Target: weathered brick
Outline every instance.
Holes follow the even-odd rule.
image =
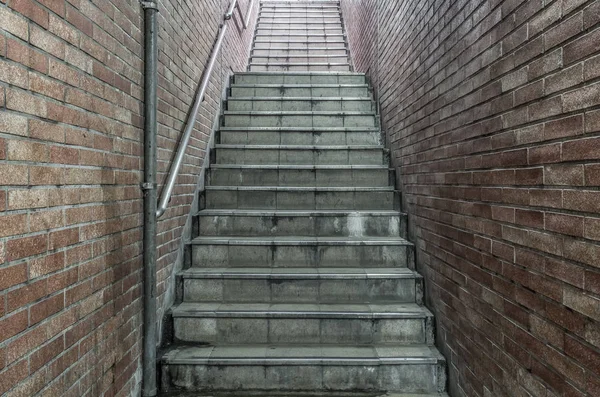
[[[583,236],[584,222],[584,218],[579,216],[574,216],[547,212],[545,215],[545,229],[563,234],[577,236]]]
[[[598,151],[600,148],[600,138],[591,138],[587,139],[580,139],[566,142],[562,144],[562,159],[566,161],[596,159],[600,158],[600,154]]]
[[[22,140],[9,140],[8,145],[7,156],[9,160],[26,161],[30,161],[47,162],[48,160],[47,148],[45,144]]]
[[[23,310],[21,311],[6,317],[0,320],[0,330],[3,332],[0,332],[0,340],[3,341],[12,337],[13,336],[26,329],[28,324],[28,317],[27,310]]]
[[[561,43],[580,32],[583,30],[583,22],[582,13],[580,12],[573,16],[560,22],[558,25],[549,30],[544,34],[546,51],[547,50]],[[565,65],[570,63],[575,59],[579,59],[565,53],[563,57]],[[573,51],[568,48],[572,48],[573,44],[570,44],[565,47],[564,51]]]
[[[39,236],[26,237],[9,240],[6,245],[7,257],[9,261],[26,257],[42,253],[47,250],[47,235],[37,235]]]
[[[30,311],[30,323],[33,324],[37,323],[43,320],[56,313],[64,308],[64,293],[62,293],[46,299],[31,306]]]
[[[48,13],[45,9],[41,7],[35,2],[31,0],[13,0],[10,5],[12,8],[20,14],[28,18],[44,28],[48,28]]]
[[[32,279],[51,273],[64,268],[65,258],[64,252],[59,252],[54,254],[53,254],[39,258],[32,259],[29,263],[29,278]]]
[[[544,184],[549,185],[581,186],[585,185],[584,176],[584,169],[583,165],[557,164],[553,165],[544,166]]]
[[[0,164],[0,185],[28,185],[28,169],[25,165]]]
[[[600,37],[600,29],[597,29],[583,36],[582,36],[565,46],[563,50],[563,58],[564,64],[569,64],[590,55],[600,49],[600,45],[598,40]],[[573,23],[568,35],[572,36],[582,30],[582,21],[577,21],[577,23]]]
[[[563,94],[563,107],[566,112],[577,110],[600,104],[600,83],[595,84],[591,84],[581,88]]]
[[[22,263],[17,265],[9,266],[5,266],[0,269],[0,286],[2,290],[4,290],[17,284],[24,283],[27,279],[27,268],[26,264]]]
[[[22,16],[12,11],[6,7],[0,7],[0,24],[5,30],[18,37],[24,40],[27,40],[29,36],[28,23],[26,19]]]

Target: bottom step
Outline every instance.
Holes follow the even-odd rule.
[[[268,345],[212,346],[176,347],[162,357],[162,383],[164,391],[219,391],[226,392],[245,391],[300,392],[305,391],[316,392],[345,391],[427,393],[440,393],[445,391],[445,360],[434,347],[420,345],[399,347],[381,346],[341,346],[313,345],[295,346]]]
[[[195,392],[176,391],[170,392],[159,393],[157,397],[449,397],[448,393],[389,393],[375,392],[371,393],[361,392],[333,392],[329,391],[324,393],[314,392],[293,392],[289,393],[273,392],[266,392],[262,391],[254,392],[249,391],[237,392]]]

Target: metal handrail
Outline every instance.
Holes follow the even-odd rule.
[[[228,26],[227,22],[232,18],[235,8],[242,15],[241,9],[237,0],[233,0],[228,10],[224,15],[224,21],[220,26],[219,36],[211,54],[208,64],[203,76],[203,79],[197,92],[190,112],[186,121],[186,126],[182,137],[177,149],[177,152],[172,164],[169,175],[162,191],[160,199],[157,207],[156,216],[160,217],[165,213],[172,195],[175,185],[191,135],[193,131],[197,115],[201,105],[204,100],[205,93],[209,83],[217,57],[220,51]],[[254,1],[250,0],[247,10],[245,18],[241,18],[243,23],[244,30],[247,28]]]

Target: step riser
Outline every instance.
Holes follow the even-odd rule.
[[[258,19],[259,26],[265,24],[276,24],[280,25],[291,24],[304,24],[308,25],[323,24],[332,24],[341,25],[340,19],[339,15],[335,16],[319,14],[308,16],[292,16],[292,17],[284,15],[271,15],[261,14]]]
[[[374,366],[364,365],[347,366],[287,365],[256,366],[222,365],[170,365],[163,366],[162,385],[173,385],[189,391],[224,391],[247,390],[285,392],[318,391],[325,392],[344,391],[353,392],[357,390],[365,392],[377,392],[375,391],[434,393],[440,390],[437,379],[444,376],[442,366],[437,364],[394,364]]]
[[[215,186],[279,186],[316,187],[341,187],[346,186],[365,187],[369,186],[380,187],[387,187],[393,180],[390,173],[387,169],[369,170],[361,170],[309,169],[305,170],[281,169],[233,169],[211,168],[208,172],[208,185]]]
[[[196,267],[254,267],[258,266],[267,267],[345,267],[407,267],[413,258],[412,247],[403,245],[381,245],[377,246],[347,245],[334,246],[322,245],[292,245],[288,246],[248,245],[193,245],[192,250],[192,264]]]
[[[343,63],[348,61],[348,55],[335,56],[332,54],[328,55],[314,56],[291,56],[287,55],[281,56],[261,56],[255,55],[251,57],[251,63],[291,63],[289,64],[298,63],[320,63],[324,62],[337,63]]]
[[[242,114],[226,114],[224,117],[224,125],[230,127],[328,127],[376,127],[376,119],[375,115],[302,115],[293,114],[289,115],[284,114],[276,115],[255,114],[246,115]]]
[[[252,87],[254,86],[243,87],[233,85],[230,92],[232,97],[255,97],[258,99],[261,97],[346,97],[360,97],[369,98],[369,93],[367,87],[336,86],[328,87],[294,87],[290,86],[270,87]],[[301,83],[285,83],[288,84],[303,84]],[[275,82],[272,84],[279,84]]]
[[[319,149],[301,150],[271,149],[240,149],[218,148],[216,151],[216,159],[217,163],[226,164],[247,164],[280,165],[297,165],[304,164],[327,165],[377,165],[388,164],[387,156],[382,149],[364,150],[341,150]]]
[[[368,132],[352,131],[307,131],[303,132],[291,131],[262,131],[220,131],[219,136],[219,143],[224,144],[261,145],[379,145],[381,141],[381,137],[379,133],[375,131]]]
[[[250,71],[273,71],[277,72],[282,71],[344,71],[350,71],[350,65],[317,65],[313,64],[307,65],[261,65],[251,64],[249,68]]]
[[[343,96],[348,97],[352,97],[351,92],[355,91],[359,92],[369,100],[371,99],[368,95],[368,90],[365,84],[365,77],[360,75],[344,74],[337,75],[317,74],[312,75],[304,74],[270,74],[266,75],[258,74],[235,75],[235,84],[286,84],[290,85],[295,84],[301,84],[305,85],[310,84],[320,85],[324,84],[341,85],[363,85],[358,87],[272,87],[242,87],[233,85],[231,89],[231,93],[238,92],[235,90],[246,89],[258,90],[259,96],[264,96],[262,90],[268,89],[274,92],[278,92],[290,90],[302,90],[305,96],[314,90],[321,93],[320,97],[329,90],[339,93],[333,97],[341,97],[339,89],[342,89]],[[286,95],[277,94],[280,97]]]
[[[276,29],[257,28],[256,34],[261,36],[266,35],[329,35],[333,34],[338,35],[344,34],[341,28],[330,27],[332,28],[314,29],[290,29],[286,28]]]
[[[261,49],[279,49],[283,48],[296,49],[315,49],[319,48],[340,49],[347,49],[346,42],[340,41],[334,43],[312,42],[301,42],[291,43],[286,41],[270,40],[272,41],[255,42],[253,48],[254,50]]]
[[[284,57],[284,59],[291,59],[297,57],[301,57],[305,58],[326,56],[333,57],[348,57],[348,53],[346,49],[327,50],[311,49],[313,50],[305,49],[279,49],[281,50],[273,49],[257,49],[252,52],[252,57]]]
[[[395,210],[395,193],[390,191],[378,192],[359,191],[355,192],[299,191],[278,191],[214,190],[205,191],[205,209],[256,209],[281,210],[285,209],[294,210]]]
[[[281,344],[366,344],[382,344],[391,343],[395,345],[422,344],[428,343],[426,335],[433,333],[427,330],[427,323],[432,324],[424,318],[398,319],[375,319],[371,318],[359,319],[327,318],[277,318],[178,317],[174,319],[175,342],[226,344],[262,344],[266,343]]]
[[[277,29],[281,28],[286,29],[317,29],[338,28],[342,26],[339,18],[330,18],[330,20],[323,20],[321,17],[313,21],[311,18],[303,18],[296,21],[280,20],[271,18],[258,21],[258,28],[269,29]]]
[[[257,217],[251,216],[217,215],[215,216],[202,216],[198,217],[200,235],[209,236],[229,235],[236,236],[306,236],[329,237],[404,237],[406,233],[406,218],[402,216],[319,216],[314,217],[304,216],[263,216]]]
[[[279,43],[288,43],[289,46],[295,47],[301,44],[316,44],[320,47],[328,47],[332,45],[340,45],[346,46],[343,36],[336,36],[328,35],[327,37],[321,36],[287,36],[283,35],[279,36],[266,35],[262,36],[257,36],[254,43],[271,43],[275,47],[279,46]]]
[[[304,279],[300,278],[292,279],[184,279],[183,284],[183,301],[188,302],[238,302],[283,303],[296,302],[309,303],[359,303],[370,302],[421,303],[422,279],[409,278],[389,279]]]
[[[269,100],[241,100],[230,98],[227,102],[227,109],[230,111],[350,111],[375,112],[375,104],[371,101],[367,99],[363,100]]]

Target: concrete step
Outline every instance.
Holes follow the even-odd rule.
[[[255,36],[255,42],[268,42],[272,43],[285,42],[292,44],[301,43],[320,43],[320,46],[338,43],[346,43],[343,34],[332,34],[324,35],[320,34],[314,35],[280,35],[265,34]],[[290,27],[292,29],[299,27]]]
[[[225,164],[261,164],[284,165],[290,164],[341,165],[376,165],[389,164],[388,151],[382,147],[374,145],[366,146],[331,146],[273,145],[236,145],[217,144],[214,151],[216,163]]]
[[[323,35],[297,36],[291,36],[287,35],[283,36],[262,35],[255,37],[255,43],[287,43],[291,45],[294,45],[302,43],[316,43],[321,46],[326,45],[337,44],[341,43],[346,47],[346,43],[343,35],[327,35],[325,38]],[[299,28],[297,27],[289,27],[292,28]]]
[[[377,118],[375,112],[339,111],[224,111],[223,116],[223,125],[229,127],[335,127],[375,127],[377,123]]]
[[[350,71],[351,69],[349,64],[345,63],[318,63],[313,63],[249,63],[249,71],[273,71],[277,72],[282,71],[301,71],[305,70],[310,71]]]
[[[206,186],[202,199],[202,208],[213,209],[252,209],[283,210],[327,210],[331,209],[344,210],[393,210],[399,208],[398,199],[396,193],[391,187],[382,187],[378,188],[368,187],[359,188],[355,187],[286,187]]]
[[[379,128],[357,127],[249,127],[221,127],[218,133],[217,142],[223,144],[264,145],[380,145],[382,140]]]
[[[292,11],[286,10],[282,10],[278,11],[270,9],[268,10],[262,10],[259,14],[259,18],[272,18],[276,19],[283,18],[287,19],[300,17],[301,18],[335,18],[339,21],[341,16],[339,10],[333,9],[328,11],[322,10],[313,10],[309,9]]]
[[[284,0],[282,1],[262,1],[260,7],[261,10],[269,7],[278,8],[302,7],[307,8],[328,8],[335,7],[339,8],[339,1],[300,1],[292,0],[290,1]]]
[[[258,64],[263,63],[271,64],[280,63],[287,63],[291,64],[302,63],[321,63],[325,62],[330,63],[345,63],[349,60],[347,54],[339,55],[328,54],[326,55],[298,55],[292,56],[288,55],[280,56],[270,56],[252,55],[249,62]]]
[[[175,347],[162,357],[162,384],[167,392],[171,386],[190,391],[225,391],[240,390],[261,392],[270,391],[279,393],[304,391],[329,393],[342,391],[428,393],[432,396],[440,396],[445,388],[445,359],[431,346],[357,346],[340,344],[336,346],[243,345],[223,346],[187,346]]]
[[[322,35],[326,36],[334,34],[338,35],[343,33],[343,29],[341,27],[333,28],[329,28],[315,29],[297,29],[281,28],[277,29],[265,28],[257,28],[256,34],[263,36],[298,35]]]
[[[385,166],[324,165],[320,166],[310,165],[250,165],[228,164],[213,164],[207,171],[207,185],[212,186],[263,186],[330,187],[354,186],[359,187],[382,187],[394,185],[393,170]]]
[[[291,24],[304,24],[308,25],[329,24],[341,25],[340,13],[331,15],[332,14],[327,15],[315,13],[310,15],[265,15],[261,13],[258,18],[259,26],[266,24],[286,25]]]
[[[422,277],[410,269],[403,268],[242,268],[190,268],[180,273],[183,284],[183,302],[230,302],[289,303],[422,303]]]
[[[447,393],[410,393],[376,392],[358,392],[354,391],[346,392],[334,392],[330,391],[322,393],[318,392],[305,391],[289,393],[274,391],[262,391],[255,393],[247,391],[225,391],[199,392],[175,391],[167,392],[159,392],[158,397],[260,397],[339,397],[449,397]]]
[[[320,20],[318,19],[314,21],[307,19],[301,22],[287,21],[280,21],[273,19],[271,20],[266,20],[258,21],[257,28],[268,29],[276,29],[280,28],[295,29],[311,29],[336,28],[341,26],[341,20],[328,21]],[[255,39],[259,37],[256,35]]]
[[[236,83],[231,85],[230,92],[232,98],[239,97],[253,97],[257,99],[266,97],[270,98],[275,96],[280,97],[291,97],[295,98],[302,97],[308,98],[315,97],[353,97],[370,98],[369,86],[365,84],[332,84],[310,83],[299,83],[245,84],[240,84]]]
[[[336,210],[320,211],[300,210],[294,211],[234,210],[203,210],[197,213],[198,230],[202,236],[217,236],[221,235],[240,236],[295,236],[336,237],[406,237],[406,215],[396,211],[342,211]]]
[[[317,88],[341,88],[353,88],[357,86],[366,90],[361,92],[368,92],[368,85],[366,84],[365,75],[361,73],[345,72],[304,72],[269,73],[259,72],[252,72],[236,73],[233,79],[234,83],[231,87],[238,86],[251,85],[257,88],[287,88],[286,85],[302,85],[298,88],[308,88],[314,85]],[[344,97],[353,97],[348,93],[344,92]],[[284,95],[275,95],[279,97]]]
[[[373,113],[376,111],[375,102],[369,98],[365,97],[329,97],[331,98],[323,97],[264,97],[260,98],[250,97],[230,97],[227,101],[227,111],[312,111],[316,112],[321,111],[355,111]]]
[[[325,43],[319,42],[291,42],[274,39],[271,40],[255,42],[253,46],[254,50],[258,49],[273,48],[282,48],[282,47],[299,49],[308,48],[338,48],[347,48],[347,45],[345,41],[338,41]]]
[[[254,303],[184,302],[172,308],[175,343],[247,344],[262,343],[293,344],[385,344],[404,345],[433,343],[433,316],[426,308],[413,303],[368,304]]]
[[[359,97],[371,99],[367,84],[338,84],[308,83],[288,83],[256,84],[248,83],[240,84],[236,83],[231,85],[230,90],[231,98],[240,97],[253,97],[256,99],[267,97],[303,97],[307,98],[318,97]]]
[[[285,48],[283,49],[256,49],[252,51],[252,57],[282,57],[292,59],[296,57],[314,57],[319,56],[340,57],[349,55],[348,50],[344,48],[338,49],[317,48],[313,49],[291,49]]]
[[[194,267],[350,267],[408,267],[413,265],[413,244],[399,237],[302,237],[298,236],[288,237],[258,237],[202,236],[191,240],[191,262]]]

